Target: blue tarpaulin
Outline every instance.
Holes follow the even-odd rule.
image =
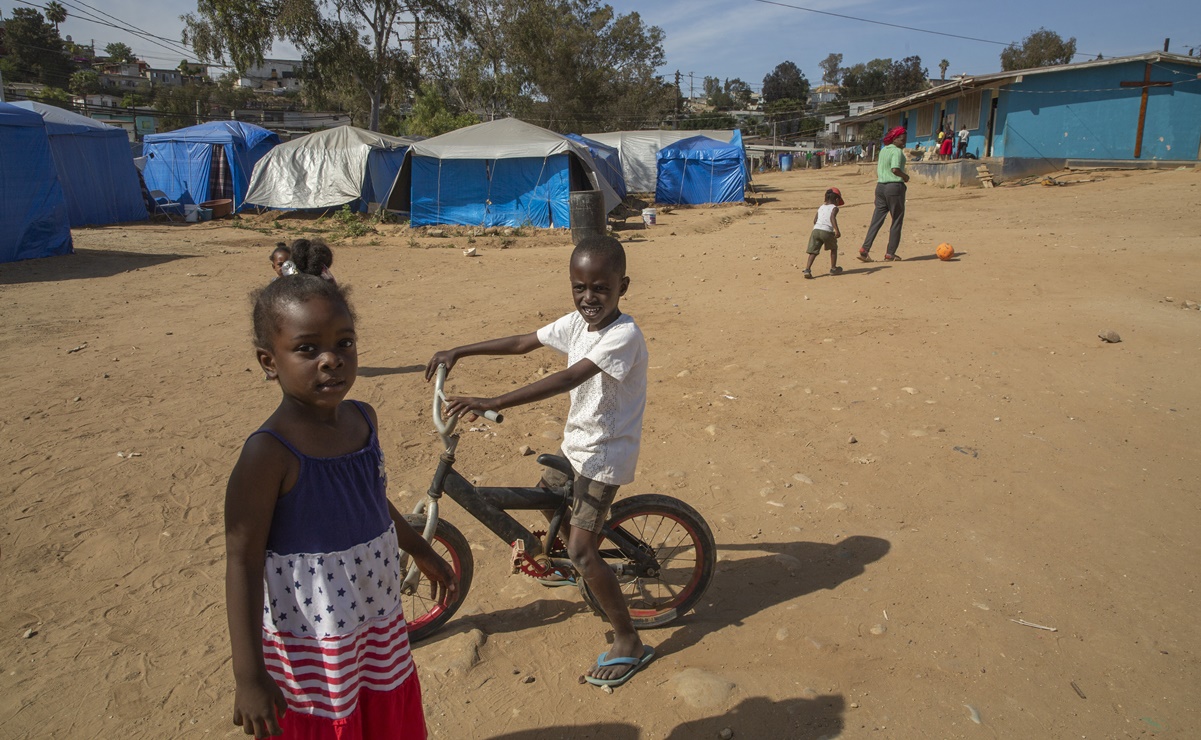
[[[45,122],[53,160],[66,202],[71,227],[78,227],[144,220],[148,217],[126,131],[57,107],[31,101],[22,101],[14,105],[38,113]]]
[[[553,228],[570,227],[570,195],[572,191],[599,190],[603,193],[606,213],[621,202],[607,181],[597,173],[597,167],[586,146],[564,136],[515,119],[502,119],[466,127],[412,145],[387,199],[388,210],[409,212],[411,226],[440,224]]]
[[[731,142],[727,143],[701,136],[692,137],[664,147],[657,154],[658,169],[655,202],[667,204],[699,204],[743,201],[747,178],[745,159],[740,136],[736,133]]]
[[[617,148],[577,134],[567,134],[566,137],[584,145],[592,156],[597,169],[597,173],[607,181],[619,197],[624,200],[628,193],[623,170],[623,166]]]
[[[235,210],[241,210],[245,203],[249,180],[256,162],[280,141],[276,134],[253,124],[234,121],[216,121],[164,133],[147,135],[144,139],[143,155],[147,158],[143,174],[147,187],[152,191],[162,191],[170,201],[193,204],[221,198],[232,198]]]
[[[0,102],[0,262],[5,262],[67,254],[73,251],[66,204],[51,157],[49,141],[43,119],[36,113]]]

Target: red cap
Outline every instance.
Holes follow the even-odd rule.
[[[828,190],[828,193],[832,193],[837,197],[837,201],[836,205],[841,206],[845,204],[839,189],[835,187],[833,187]]]

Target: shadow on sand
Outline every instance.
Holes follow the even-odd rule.
[[[804,542],[772,543],[746,543],[718,545],[719,552],[742,551],[765,551],[770,554],[736,560],[721,561],[708,591],[695,612],[683,618],[675,632],[655,648],[659,655],[666,655],[682,651],[696,644],[708,634],[729,626],[739,626],[748,618],[764,610],[820,590],[831,590],[865,572],[867,565],[884,557],[891,548],[888,540],[855,534],[835,544]]]
[[[182,259],[192,258],[197,255],[169,254],[154,254],[107,250],[77,249],[74,254],[28,260],[0,265],[0,284],[7,285],[106,277]]]
[[[909,262],[933,260],[939,260],[938,256],[935,254],[928,254],[926,255],[920,255],[912,257],[906,257],[901,261],[905,262]],[[951,259],[942,261],[956,262],[962,257],[966,256],[967,252],[956,252],[954,256]]]
[[[425,371],[425,365],[407,365],[409,366],[389,367],[359,367],[357,371],[357,375],[363,377],[376,377],[389,375],[402,374],[421,372]]]
[[[679,724],[666,736],[666,740],[689,740],[718,737],[722,729],[730,728],[738,738],[787,738],[791,740],[816,740],[822,737],[835,737],[842,732],[845,700],[841,695],[821,695],[812,699],[798,698],[775,701],[762,697],[747,698],[729,712]],[[638,725],[626,722],[607,722],[587,725],[562,725],[490,736],[490,740],[557,740],[562,739],[645,740]]]

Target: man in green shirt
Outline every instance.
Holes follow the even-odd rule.
[[[905,170],[906,160],[904,149],[906,141],[906,130],[902,125],[890,130],[883,140],[885,146],[881,149],[878,159],[877,185],[875,191],[875,209],[862,247],[857,258],[865,263],[873,261],[869,254],[871,246],[887,215],[892,216],[888,244],[884,260],[889,261],[901,260],[896,254],[900,239],[904,217],[906,188],[909,177]]]

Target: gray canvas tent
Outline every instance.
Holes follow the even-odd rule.
[[[471,125],[412,145],[386,203],[389,210],[409,212],[412,226],[440,224],[558,228],[570,227],[570,195],[572,191],[601,190],[606,214],[622,201],[607,181],[597,173],[597,166],[586,146],[567,137],[513,118]]]
[[[658,152],[662,147],[699,135],[724,142],[730,142],[735,132],[731,130],[706,130],[684,131],[647,130],[603,133],[588,133],[583,136],[618,149],[628,192],[655,193],[657,184]]]
[[[255,164],[246,199],[249,204],[276,209],[324,209],[356,202],[359,211],[371,210],[370,206],[385,200],[410,144],[421,139],[389,136],[350,126],[343,126],[307,135],[275,147]]]

